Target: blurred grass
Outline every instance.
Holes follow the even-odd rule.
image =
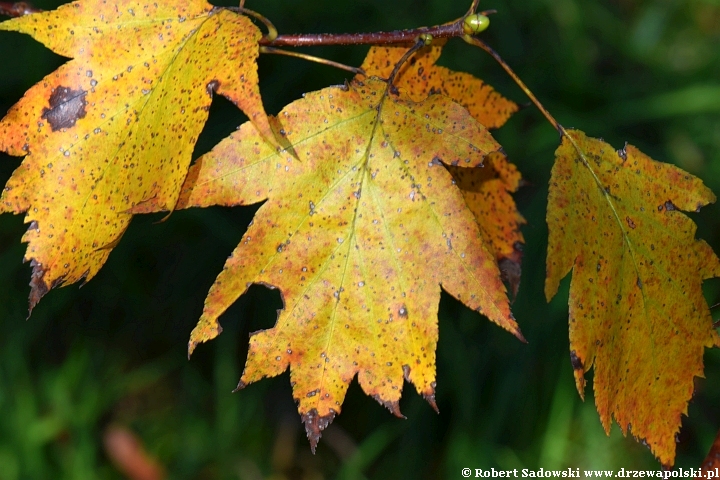
[[[82,289],[72,286],[49,293],[26,322],[29,268],[22,264],[22,218],[0,216],[0,458],[0,480],[121,478],[102,449],[102,431],[113,422],[126,425],[139,435],[146,449],[165,466],[171,478],[228,479],[407,479],[460,478],[460,468],[621,468],[658,467],[646,448],[621,435],[616,425],[606,438],[594,409],[591,385],[583,404],[575,391],[567,341],[567,284],[549,305],[542,295],[547,230],[544,220],[548,178],[558,135],[532,107],[518,113],[496,136],[530,183],[516,197],[527,220],[523,281],[513,310],[530,344],[524,345],[446,295],[442,296],[438,356],[438,416],[409,387],[400,405],[408,420],[397,420],[352,384],[342,413],[325,434],[315,457],[311,455],[293,403],[287,375],[264,380],[232,395],[245,358],[249,331],[270,327],[281,304],[278,294],[256,286],[222,318],[225,331],[216,341],[200,347],[189,363],[185,357],[187,337],[200,313],[205,294],[252,217],[254,208],[194,210],[176,213],[165,223],[154,224],[160,217],[138,216],[100,274]],[[483,0],[480,7],[498,9],[484,38],[497,49],[565,127],[578,127],[619,147],[627,140],[658,160],[673,162],[701,177],[715,191],[720,193],[720,3],[716,0]],[[453,0],[374,0],[289,2],[280,0],[248,1],[246,5],[270,17],[282,32],[341,32],[407,28],[444,22],[463,14],[469,2]],[[698,467],[720,424],[720,356],[714,351],[707,353],[707,379],[697,381],[697,393],[679,437],[678,467]],[[346,73],[293,59],[271,56],[260,58],[261,86],[267,110],[274,113],[304,92],[343,82]],[[5,111],[33,84],[64,61],[22,35],[1,33],[0,108]],[[488,57],[459,41],[449,43],[441,63],[479,76],[516,101],[527,102],[519,90]],[[202,154],[245,119],[229,103],[217,98],[195,154]],[[696,215],[700,235],[718,249],[720,242],[718,206],[711,206]],[[307,48],[306,52],[359,66],[366,50],[362,47]],[[0,182],[8,178],[20,159],[1,158]],[[720,295],[720,283],[712,281],[706,284],[707,297],[714,303]],[[50,8],[53,3],[39,0],[37,7]]]

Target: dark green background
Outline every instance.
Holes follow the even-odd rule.
[[[441,301],[437,399],[439,416],[408,385],[401,406],[408,420],[397,420],[353,383],[342,411],[312,456],[293,402],[287,374],[251,385],[240,393],[230,394],[241,374],[249,332],[272,326],[280,300],[278,293],[256,286],[221,318],[225,331],[216,341],[200,346],[190,362],[186,357],[186,344],[210,285],[244,232],[255,208],[214,208],[176,212],[167,222],[156,224],[161,216],[138,216],[98,276],[81,289],[74,285],[48,293],[26,322],[29,267],[23,264],[22,217],[0,216],[0,480],[120,478],[102,449],[102,434],[109,424],[122,424],[134,430],[172,478],[231,479],[408,479],[461,478],[460,468],[658,468],[648,449],[621,435],[617,424],[606,438],[594,409],[591,382],[583,404],[574,388],[567,338],[567,282],[549,306],[542,296],[547,229],[544,219],[548,178],[559,136],[534,108],[526,108],[495,134],[529,183],[516,197],[527,222],[523,280],[513,310],[529,343],[525,345],[444,294]],[[501,53],[562,124],[604,138],[618,148],[627,140],[658,160],[673,162],[702,178],[715,191],[720,193],[720,0],[528,0],[482,1],[480,7],[499,9],[483,37]],[[246,5],[273,19],[281,33],[375,31],[443,23],[464,14],[470,0],[314,0],[310,1],[248,0]],[[707,379],[700,379],[679,439],[677,466],[698,467],[720,425],[720,354],[707,352]],[[64,61],[23,35],[1,32],[0,37],[0,109],[4,112],[33,84]],[[304,92],[343,82],[347,73],[294,59],[274,56],[260,58],[261,87],[267,111],[274,113]],[[511,99],[526,104],[525,96],[486,54],[457,40],[450,43],[440,63],[482,77]],[[196,156],[230,133],[245,118],[222,98],[216,98]],[[720,249],[718,206],[691,216],[699,222],[699,235]],[[358,66],[367,50],[362,47],[325,47],[305,51]],[[21,159],[0,158],[0,182],[5,182]],[[706,282],[708,299],[714,303],[720,295],[720,282]],[[36,5],[48,9],[55,4],[39,1]]]

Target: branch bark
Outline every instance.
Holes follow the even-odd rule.
[[[295,47],[333,45],[371,45],[410,44],[415,43],[420,35],[428,34],[436,38],[444,38],[459,37],[464,35],[463,26],[464,17],[453,22],[437,26],[405,30],[399,30],[386,32],[346,33],[337,34],[333,33],[279,35],[273,39],[264,38],[259,41],[260,46],[277,47]],[[0,15],[16,17],[43,11],[26,2],[8,2],[0,1]]]
[[[25,15],[42,11],[25,2],[17,2],[13,3],[0,1],[0,15],[12,17],[19,17]]]
[[[280,35],[272,41],[260,40],[261,45],[280,47],[292,47],[338,45],[373,45],[406,44],[415,43],[420,35],[429,34],[436,38],[444,38],[459,37],[464,35],[462,18],[451,23],[432,27],[425,27],[414,29],[383,32],[333,34],[328,33],[316,34],[300,34]]]

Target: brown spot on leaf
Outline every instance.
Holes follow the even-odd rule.
[[[81,89],[74,90],[69,87],[59,86],[52,93],[49,99],[49,107],[44,108],[41,117],[47,120],[50,124],[52,131],[73,127],[77,120],[86,116],[85,108],[87,104],[85,97],[87,92]]]
[[[628,145],[627,142],[626,142],[623,148],[618,150],[617,152],[619,157],[625,162],[627,159],[627,150],[626,150]]]
[[[50,289],[44,280],[45,271],[42,265],[33,258],[30,263],[32,270],[30,285],[31,289],[29,297],[29,306],[28,319],[32,312],[32,311],[39,301]]]
[[[577,355],[576,351],[572,350],[570,353],[570,358],[571,364],[574,370],[584,370],[583,362],[582,361]]]
[[[206,89],[207,93],[212,97],[214,92],[218,92],[217,91],[220,86],[220,84],[219,80],[215,79],[214,79],[207,84]]]

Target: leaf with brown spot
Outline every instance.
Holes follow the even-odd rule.
[[[256,63],[260,33],[248,18],[201,1],[169,0],[147,3],[134,0],[122,0],[113,2],[75,2],[52,11],[34,14],[0,23],[0,28],[29,34],[60,55],[73,58],[29,90],[0,123],[0,150],[25,158],[6,185],[0,200],[0,212],[25,213],[30,227],[22,240],[29,242],[26,257],[33,267],[30,309],[53,286],[94,277],[131,221],[130,208],[150,199],[172,211],[187,172],[195,142],[207,118],[213,92],[226,96],[247,114],[269,140],[273,136],[260,100]]]
[[[323,428],[339,413],[348,385],[356,375],[363,390],[397,415],[404,377],[434,406],[437,314],[441,288],[520,338],[494,257],[487,249],[477,223],[443,163],[473,168],[481,165],[487,154],[500,148],[485,128],[470,116],[465,109],[438,94],[419,104],[387,94],[387,84],[374,78],[312,93],[284,108],[275,122],[294,154],[270,148],[249,122],[196,162],[189,173],[178,207],[251,204],[267,200],[259,209],[253,221],[208,294],[201,319],[191,335],[189,350],[221,333],[218,317],[253,283],[278,287],[285,303],[274,328],[252,334],[248,359],[239,387],[290,369],[294,395],[314,449]]]
[[[672,466],[675,458],[675,438],[693,392],[695,376],[703,376],[703,349],[713,346],[718,340],[702,290],[702,280],[720,274],[720,263],[708,244],[695,238],[696,226],[681,210],[694,211],[716,199],[700,180],[672,165],[656,162],[631,145],[617,151],[602,141],[587,137],[581,131],[571,131],[557,151],[550,182],[548,211],[549,239],[545,292],[548,300],[556,294],[561,279],[572,269],[569,303],[571,358],[578,390],[582,396],[585,384],[584,374],[595,364],[594,385],[596,404],[603,426],[608,432],[614,418],[623,430],[646,442],[664,466]]]

